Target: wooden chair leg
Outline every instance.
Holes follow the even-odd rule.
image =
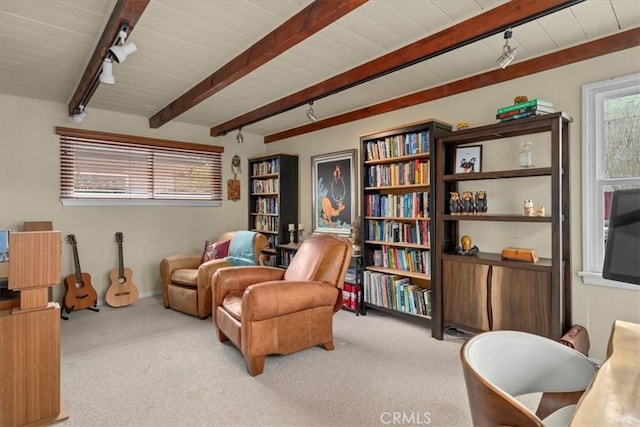
[[[325,349],[329,351],[335,350],[334,349],[334,343],[331,341],[327,342],[322,344]]]
[[[221,329],[217,329],[217,334],[220,342],[225,342],[229,340],[230,339],[219,330]]]
[[[266,357],[265,356],[253,358],[249,358],[245,356],[245,361],[249,375],[254,376],[259,375],[263,373],[265,361]]]

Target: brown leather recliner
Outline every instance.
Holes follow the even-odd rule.
[[[232,266],[227,258],[215,259],[201,264],[202,253],[198,254],[179,254],[170,256],[161,260],[160,269],[163,291],[163,303],[165,308],[170,308],[205,319],[212,313],[211,278],[218,269]],[[260,253],[267,244],[267,238],[259,233],[255,233],[253,240],[253,248],[254,262],[258,263]],[[219,243],[233,238],[237,232],[225,232],[218,239]]]
[[[314,234],[303,242],[286,270],[273,267],[255,266],[218,269],[212,278],[213,300],[213,319],[221,342],[229,340],[240,349],[245,359],[248,372],[253,376],[261,374],[264,368],[265,356],[271,354],[288,354],[320,344],[327,350],[333,350],[333,315],[341,308],[343,283],[351,258],[352,244],[345,238],[329,234]]]

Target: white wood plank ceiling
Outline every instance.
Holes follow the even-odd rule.
[[[128,40],[136,43],[138,51],[121,64],[113,64],[116,85],[101,84],[87,106],[150,117],[307,6],[312,0],[151,0]],[[491,0],[371,0],[173,120],[212,127],[341,73],[505,3]],[[66,107],[85,69],[115,5],[112,0],[0,0],[0,92],[62,103]],[[501,33],[314,102],[315,113],[325,118],[496,68],[495,59],[500,55],[504,40]],[[640,26],[640,0],[588,0],[571,7],[515,28],[510,45],[520,47],[514,63]],[[265,135],[306,124],[305,107],[298,108],[247,126],[242,131]]]

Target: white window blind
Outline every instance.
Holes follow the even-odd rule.
[[[161,201],[165,204],[188,202],[210,202],[206,205],[217,204],[222,200],[222,180],[221,159],[222,147],[197,144],[57,127],[55,132],[60,135],[60,167],[61,199],[63,203],[71,201],[111,201],[125,200],[131,202]]]

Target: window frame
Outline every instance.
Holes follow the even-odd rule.
[[[221,206],[223,198],[222,177],[222,155],[225,147],[218,146],[119,134],[63,127],[56,127],[55,132],[60,136],[61,158],[62,163],[62,147],[67,144],[66,139],[76,139],[86,146],[111,143],[124,151],[128,147],[144,150],[151,159],[155,159],[160,155],[174,154],[180,156],[192,154],[212,159],[212,198],[204,200],[201,196],[190,199],[183,195],[173,198],[152,195],[140,198],[132,197],[127,194],[123,197],[118,197],[117,193],[113,193],[113,197],[68,197],[63,194],[63,187],[68,184],[63,183],[65,170],[61,162],[60,167],[60,200],[63,206],[201,206],[216,207]],[[155,188],[155,174],[151,172],[149,185]]]
[[[635,73],[630,75],[582,85],[582,188],[583,192],[582,205],[582,254],[583,262],[582,271],[577,272],[585,284],[618,288],[640,291],[640,286],[602,278],[602,269],[604,258],[604,215],[602,199],[602,186],[640,184],[640,177],[624,178],[602,178],[604,147],[602,141],[604,134],[603,118],[604,110],[603,105],[605,100],[624,96],[640,92],[640,73]]]

